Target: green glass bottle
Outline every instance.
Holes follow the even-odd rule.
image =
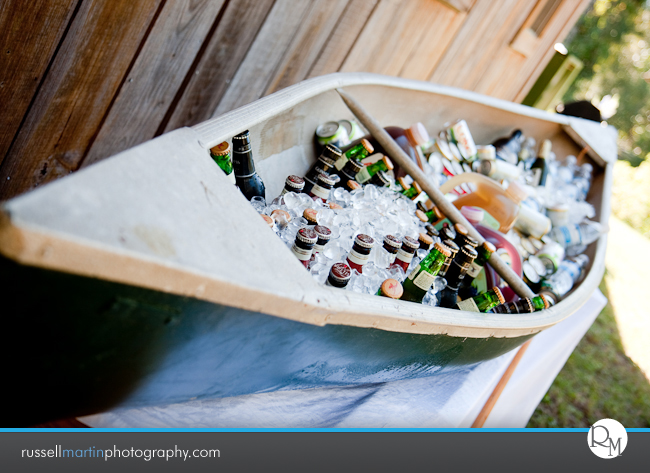
[[[398,191],[408,198],[413,199],[419,195],[422,191],[422,189],[418,183],[414,181],[411,185],[406,182],[404,177],[397,178],[397,183]]]
[[[391,160],[386,156],[384,156],[380,159],[374,163],[364,167],[355,177],[356,181],[362,184],[367,183],[378,171],[382,170],[386,172],[393,169],[393,164]]]
[[[505,302],[503,295],[498,287],[494,287],[494,288],[472,298],[466,299],[458,302],[456,307],[460,310],[475,312],[486,312],[496,306]]]
[[[474,281],[478,276],[491,256],[496,250],[495,246],[491,243],[485,240],[483,244],[476,248],[478,255],[477,257],[471,265],[464,278],[462,286],[459,290],[459,296],[464,299],[466,299],[477,295],[478,293],[477,289],[473,286]]]
[[[403,282],[403,294],[401,299],[404,300],[421,303],[424,297],[431,287],[436,276],[439,272],[445,261],[451,254],[450,250],[440,243],[435,243],[432,251],[420,262]]]
[[[233,167],[231,155],[231,148],[229,142],[223,142],[218,145],[210,149],[211,156],[228,177],[230,181],[234,184],[236,184],[235,176],[233,171]]]
[[[417,202],[417,209],[421,211],[425,214],[428,219],[429,223],[435,223],[446,218],[443,213],[435,206],[430,209],[426,209],[428,208],[421,202]]]
[[[359,161],[363,159],[374,152],[374,148],[367,139],[362,139],[359,143],[346,151],[335,161],[335,166],[338,171],[342,170],[349,160],[352,159]]]

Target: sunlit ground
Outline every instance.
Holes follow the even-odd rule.
[[[606,262],[607,271],[599,288],[610,301],[576,348],[531,418],[528,427],[588,427],[601,418],[613,418],[619,421],[626,427],[650,427],[650,306],[647,302],[650,297],[650,289],[648,273],[650,266],[650,241],[624,223],[612,216],[610,224]]]

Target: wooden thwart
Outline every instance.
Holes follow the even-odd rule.
[[[336,88],[345,103],[364,126],[382,146],[391,158],[401,166],[423,189],[434,203],[451,222],[461,224],[469,230],[469,234],[481,244],[485,241],[483,237],[452,203],[450,203],[438,189],[432,185],[425,175],[394,140],[368,112],[351,96],[340,88]],[[534,297],[534,293],[519,277],[495,252],[490,258],[489,263],[520,297]]]

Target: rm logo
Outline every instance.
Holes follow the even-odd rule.
[[[588,443],[589,447],[594,454],[601,458],[607,459],[614,458],[621,455],[626,448],[628,437],[624,426],[617,421],[612,419],[602,419],[594,424],[590,429],[588,433]]]

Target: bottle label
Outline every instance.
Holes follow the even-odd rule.
[[[413,281],[413,284],[424,291],[428,291],[431,287],[434,281],[435,276],[425,270],[422,270]]]
[[[398,259],[404,262],[409,263],[411,262],[414,256],[412,253],[409,253],[400,248],[397,253],[396,255],[396,259]]]
[[[329,194],[330,194],[329,190],[322,187],[317,184],[316,184],[311,188],[311,193],[325,200],[329,200]]]
[[[457,306],[459,310],[461,310],[473,312],[480,312],[480,311],[476,303],[473,299],[474,298],[471,298],[464,300],[457,303]]]
[[[516,220],[515,227],[525,233],[536,238],[540,238],[547,233],[551,227],[551,223],[549,218],[525,205],[520,205],[520,209]]]
[[[582,240],[579,225],[572,225],[568,226],[559,227],[559,228],[564,238],[564,246],[566,247],[574,245],[580,244]]]
[[[347,257],[351,262],[361,266],[365,265],[368,261],[370,255],[364,255],[357,252],[353,249],[352,249]]]
[[[306,261],[310,259],[312,255],[312,250],[306,250],[302,248],[299,248],[294,242],[294,244],[291,249],[294,254],[298,259],[302,261]]]
[[[348,158],[345,153],[343,153],[340,158],[339,157],[335,163],[335,167],[338,171],[342,170],[345,165],[348,161]]]
[[[466,274],[473,279],[477,277],[483,267],[475,262],[472,262]]]
[[[357,173],[355,177],[356,181],[362,184],[370,180],[372,176],[370,174],[367,167],[364,167],[362,170]]]
[[[324,246],[326,245],[321,245],[315,244],[313,250],[314,255],[315,253],[322,252],[324,250]]]

